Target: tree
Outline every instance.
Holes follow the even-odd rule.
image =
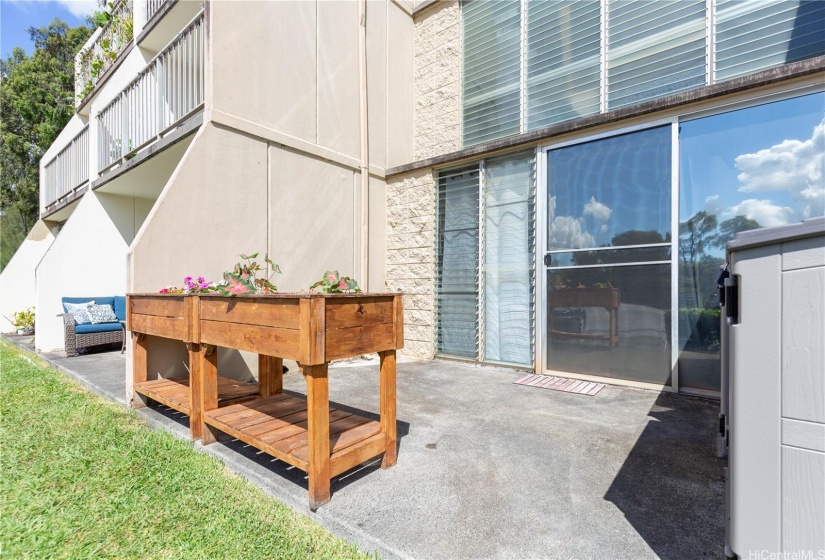
[[[39,160],[75,112],[74,99],[74,55],[81,48],[92,32],[90,27],[82,26],[71,28],[57,17],[46,27],[28,29],[36,50],[30,58],[19,46],[4,60],[0,60],[0,209],[4,214],[17,213],[22,221],[23,236],[28,232],[37,220],[39,205]]]
[[[20,214],[16,212],[5,213],[0,210],[0,271],[2,271],[13,255],[26,235]]]
[[[679,236],[680,256],[683,270],[689,273],[696,305],[703,301],[701,286],[699,279],[699,263],[704,260],[706,248],[712,245],[714,238],[713,234],[717,227],[717,220],[716,215],[701,211],[679,225]]]
[[[728,241],[732,240],[736,233],[761,228],[761,224],[757,220],[750,219],[743,215],[739,215],[724,221],[719,224],[718,234],[711,239],[711,244],[715,247],[724,249]]]

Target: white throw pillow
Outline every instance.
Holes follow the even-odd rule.
[[[90,306],[95,304],[94,300],[88,302],[76,304],[72,303],[64,303],[67,313],[74,314],[75,324],[90,324],[92,321],[88,311]]]
[[[96,324],[102,323],[117,322],[118,319],[111,305],[103,304],[105,305],[90,305],[88,308],[88,312],[91,319],[91,323]]]

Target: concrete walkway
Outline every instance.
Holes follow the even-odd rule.
[[[194,448],[209,453],[283,503],[315,519],[337,535],[388,558],[465,559],[477,558],[640,559],[722,558],[724,534],[724,462],[713,455],[718,402],[609,385],[593,398],[512,384],[524,373],[509,369],[443,361],[399,363],[398,378],[399,459],[396,466],[383,472],[376,461],[333,480],[332,501],[314,513],[308,511],[305,475],[237,441]],[[97,393],[125,404],[124,357],[115,351],[68,359],[49,353],[41,356]],[[378,410],[378,366],[331,367],[331,401],[366,413]],[[160,406],[138,411],[152,425],[188,439],[187,418]],[[285,375],[286,391],[303,392],[305,386],[299,373]]]

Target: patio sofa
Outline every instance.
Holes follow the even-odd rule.
[[[116,343],[123,345],[125,338],[126,300],[125,296],[109,296],[105,297],[62,297],[65,344],[65,349],[67,357],[77,356],[78,350],[98,345]],[[66,304],[81,304],[93,301],[98,305],[108,305],[113,308],[117,321],[86,324],[77,324],[73,313],[69,312]]]

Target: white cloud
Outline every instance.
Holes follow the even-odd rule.
[[[99,8],[95,0],[53,0],[58,4],[74,15],[74,16],[82,19],[91,14]]]
[[[719,195],[713,195],[706,197],[703,210],[709,214],[718,215],[722,214],[725,209],[723,205],[719,202]]]
[[[582,230],[582,221],[571,216],[559,216],[554,218],[550,225],[549,238],[549,246],[555,249],[575,249],[586,248],[595,246],[595,239],[590,233]]]
[[[755,220],[763,227],[768,227],[788,224],[793,221],[795,213],[793,209],[788,207],[783,207],[773,204],[770,200],[748,199],[730,208],[733,215],[743,215],[750,219]]]
[[[786,140],[769,148],[737,157],[735,161],[736,168],[741,172],[737,177],[741,184],[739,191],[747,193],[779,191],[787,191],[800,206],[802,217],[819,216],[825,212],[825,119],[814,128],[811,138],[806,140]]]
[[[549,247],[556,249],[573,249],[586,248],[596,246],[596,241],[592,234],[583,230],[583,219],[570,216],[555,216],[556,201],[556,197],[550,197],[548,206],[549,230]]]
[[[591,196],[590,201],[584,205],[584,209],[583,211],[584,215],[592,215],[598,223],[604,224],[609,220],[612,213],[611,209],[602,203],[595,200],[595,197]]]

